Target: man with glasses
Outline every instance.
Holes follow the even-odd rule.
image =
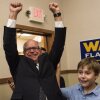
[[[58,63],[60,60],[64,47],[65,40],[66,34],[66,29],[63,25],[61,16],[61,12],[59,7],[57,3],[50,3],[49,6],[50,11],[53,13],[55,21],[55,36],[54,40],[50,53],[45,53],[41,55],[41,53],[38,42],[37,42],[33,40],[29,40],[24,44],[23,49],[24,55],[18,55],[16,39],[16,21],[18,13],[22,10],[22,5],[20,2],[12,0],[14,1],[10,3],[10,8],[9,18],[7,24],[4,28],[4,38],[3,36],[4,44],[4,48],[6,57],[10,70],[12,76],[14,81],[15,87],[12,95],[11,100],[64,100],[64,99],[57,83],[56,76],[56,67]]]

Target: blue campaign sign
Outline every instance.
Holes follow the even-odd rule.
[[[92,40],[82,41],[80,43],[81,55],[81,59],[89,57],[94,57],[94,58],[98,60],[96,61],[100,61],[100,39],[96,39]]]

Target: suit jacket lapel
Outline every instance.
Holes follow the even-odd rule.
[[[25,57],[26,61],[29,65],[29,66],[34,72],[39,73],[38,69],[36,68],[36,64],[32,59]]]

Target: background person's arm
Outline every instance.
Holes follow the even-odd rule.
[[[58,63],[56,71],[56,76],[59,87],[60,87],[60,67]]]

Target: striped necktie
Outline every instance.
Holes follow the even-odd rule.
[[[40,100],[46,100],[46,96],[42,88],[40,87],[39,99]]]

